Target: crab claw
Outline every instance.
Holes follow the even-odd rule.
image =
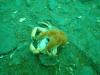
[[[40,27],[36,27],[32,30],[31,37],[33,39],[35,39],[37,35],[38,32],[46,32],[47,30],[47,29]]]
[[[31,36],[32,39],[35,38],[36,33],[37,29],[38,28],[34,28],[32,31]]]
[[[46,53],[50,56],[56,56],[57,54],[57,47],[53,47],[55,48],[52,48],[51,52],[46,51],[48,52]]]
[[[37,47],[35,47],[35,43],[34,43],[31,43],[30,46],[30,50],[35,54],[37,54],[41,52],[41,53],[45,53],[45,51],[44,50],[48,42],[47,38],[45,38],[43,39],[36,44]],[[34,41],[36,42],[38,40]]]
[[[35,48],[31,42],[30,47],[30,51],[31,49],[32,53],[37,54],[41,52]]]

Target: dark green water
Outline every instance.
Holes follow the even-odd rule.
[[[0,0],[0,75],[100,75],[100,0]],[[45,55],[35,55],[29,50],[29,46],[31,41],[31,33],[32,29],[36,26],[39,26],[39,22],[49,22],[54,26],[64,31],[68,37],[69,44],[64,47],[65,48],[60,48],[60,50],[57,57],[52,58]]]

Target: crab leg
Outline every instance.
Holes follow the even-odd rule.
[[[39,27],[35,27],[32,31],[31,36],[32,38],[36,38],[35,37],[37,30],[42,31],[40,32],[45,32],[47,30],[45,28]]]

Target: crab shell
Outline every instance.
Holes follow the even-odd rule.
[[[57,48],[61,45],[65,44],[66,42],[66,37],[64,33],[62,33],[64,32],[54,28],[54,31],[52,28],[52,31],[50,27],[47,28],[49,29],[41,27],[36,27],[32,30],[31,37],[33,39],[37,39],[37,41],[39,41],[37,45],[37,47],[35,47],[35,43],[31,43],[30,46],[30,50],[35,54],[42,53],[47,54],[53,56],[55,56],[57,53]],[[40,31],[40,34],[37,35],[37,32]],[[47,40],[48,37],[50,41]]]

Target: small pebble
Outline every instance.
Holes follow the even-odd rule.
[[[83,17],[81,16],[76,17],[79,19],[80,19]]]
[[[20,17],[19,22],[22,22],[26,20],[26,18],[24,17],[22,18],[21,19]]]
[[[97,22],[100,23],[100,19],[98,19]]]

